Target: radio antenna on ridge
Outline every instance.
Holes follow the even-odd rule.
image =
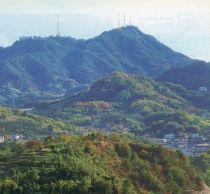
[[[124,28],[126,25],[126,15],[124,13],[123,18],[124,21],[123,22],[124,24]]]
[[[122,27],[121,26],[120,21],[120,14],[118,12],[118,28]]]
[[[130,26],[132,26],[132,17],[130,15]]]
[[[60,36],[60,28],[59,15],[57,15],[57,31],[56,36]]]

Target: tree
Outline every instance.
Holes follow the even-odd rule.
[[[130,158],[132,153],[132,151],[129,145],[124,143],[118,143],[120,144],[115,144],[115,149],[117,153],[120,157],[126,158]]]

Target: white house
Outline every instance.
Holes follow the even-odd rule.
[[[205,152],[209,150],[210,149],[210,145],[206,143],[202,143],[204,144],[198,144],[194,145],[193,152],[194,150],[194,154],[199,153]]]
[[[3,143],[5,139],[4,140],[4,136],[0,136],[0,143]]]
[[[15,141],[16,141],[22,138],[22,134],[12,134],[11,137],[12,140]]]
[[[208,89],[205,87],[200,87],[198,90],[201,92],[208,92]]]
[[[164,137],[164,139],[168,140],[166,141],[169,142],[170,142],[175,139],[176,135],[173,133],[168,133],[170,134],[166,134]]]

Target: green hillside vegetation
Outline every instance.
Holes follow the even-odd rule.
[[[143,74],[151,76],[155,76],[171,67],[182,66],[191,64],[193,60],[179,53],[175,52],[152,37],[143,33],[136,27],[131,26],[120,29],[115,29],[104,33],[94,38],[87,40],[78,40],[67,37],[48,37],[44,38],[38,37],[30,37],[18,40],[10,47],[0,49],[0,104],[19,107],[28,104],[32,105],[31,101],[37,102],[54,99],[61,97],[67,93],[71,93],[71,90],[78,87],[82,84],[91,83],[109,74],[114,71],[121,71],[131,73]]]
[[[192,162],[193,164],[201,173],[200,172],[201,177],[203,177],[205,181],[209,186],[210,184],[210,151],[207,152],[202,154],[202,155],[192,158]]]
[[[96,134],[91,134],[85,137],[79,136],[62,136],[56,139],[48,138],[43,142],[37,141],[32,141],[22,144],[8,145],[2,148],[0,152],[0,193],[5,194],[47,193],[68,194],[135,194],[139,193],[144,194],[177,194],[190,193],[196,190],[202,190],[203,186],[203,181],[197,174],[197,172],[190,162],[188,158],[181,153],[172,151],[162,147],[148,145],[141,143],[130,136],[115,133],[108,135],[101,133]]]
[[[0,133],[1,135],[5,135],[7,136],[13,134],[21,134],[27,137],[32,137],[32,138],[44,136],[55,135],[60,133],[64,133],[76,128],[70,125],[58,120],[56,121],[52,119],[45,118],[34,115],[30,115],[26,114],[26,112],[18,110],[14,110],[2,107],[0,109]]]
[[[192,104],[199,109],[201,109],[205,110],[209,112],[210,110],[210,93],[208,92],[202,92],[195,90],[186,89],[184,86],[171,83],[168,82],[163,85],[165,85],[172,90],[177,94],[188,101]]]
[[[85,92],[73,97],[60,101],[48,104],[41,104],[34,112],[44,116],[66,120],[75,125],[92,130],[93,129],[116,130],[128,130],[138,134],[145,132],[150,132],[157,136],[161,136],[171,132],[180,135],[184,133],[188,133],[199,132],[204,134],[209,137],[210,122],[206,111],[201,109],[199,105],[190,100],[191,93],[187,90],[179,91],[176,85],[161,84],[146,77],[136,76],[119,72],[115,72],[109,76],[94,83],[89,91]],[[189,95],[185,94],[184,92],[189,92]]]
[[[35,101],[45,100],[58,98],[67,91],[71,90],[73,88],[78,86],[78,83],[67,76],[65,70],[61,65],[62,58],[77,45],[76,40],[71,38],[53,37],[44,38],[38,37],[30,37],[15,42],[11,47],[8,47],[0,51],[0,98],[0,103],[13,106],[17,106],[25,104],[31,103],[32,100]]]
[[[175,67],[164,72],[158,76],[157,77],[156,79],[159,81],[164,82],[171,82],[173,83],[182,85],[188,89],[199,91],[197,90],[201,87],[206,87],[209,91],[210,89],[210,64],[200,61],[202,62],[195,62],[191,65],[189,65],[182,67]]]

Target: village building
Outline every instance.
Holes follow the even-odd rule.
[[[208,92],[208,89],[205,87],[200,87],[198,90],[198,91],[203,92]]]
[[[193,150],[193,154],[195,155],[208,151],[210,148],[210,144],[206,143],[202,143],[204,144],[198,144],[194,145]]]
[[[4,143],[5,139],[4,136],[0,136],[0,143]]]
[[[23,136],[21,135],[23,134],[12,134],[11,136],[11,140],[14,141],[20,140]]]

